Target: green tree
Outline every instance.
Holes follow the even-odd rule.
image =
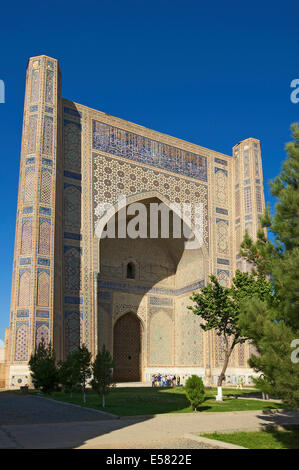
[[[76,360],[77,355],[73,352],[66,357],[68,358],[64,361],[60,361],[58,365],[59,365],[59,379],[62,386],[65,392],[70,393],[70,397],[72,398],[73,391],[75,387],[80,381],[79,368],[78,360]]]
[[[246,303],[240,317],[240,323],[243,333],[251,338],[257,349],[258,353],[250,358],[250,366],[262,375],[256,382],[259,388],[266,393],[271,393],[296,406],[299,404],[299,368],[298,357],[292,358],[292,353],[299,335],[299,187],[299,126],[294,124],[292,128],[294,140],[286,145],[287,157],[283,164],[281,174],[271,182],[271,194],[277,198],[274,215],[270,215],[269,206],[260,221],[261,227],[258,231],[255,242],[246,234],[241,247],[241,255],[253,264],[255,271],[261,276],[269,276],[274,295],[267,299],[252,299],[251,303]],[[267,228],[271,236],[272,240],[267,238],[266,233]]]
[[[86,404],[86,387],[87,383],[91,376],[91,354],[86,346],[82,344],[83,345],[73,352],[74,367],[76,367],[78,371],[78,376],[79,378],[78,383],[81,385],[83,393],[83,403]]]
[[[102,350],[98,352],[95,360],[92,366],[93,379],[91,383],[93,390],[97,393],[102,397],[102,406],[105,407],[105,396],[114,385],[112,375],[114,364],[110,353],[103,344]]]
[[[43,337],[42,340],[38,345],[35,351],[31,356],[29,362],[29,367],[31,372],[32,380],[33,384],[36,389],[40,389],[43,393],[50,394],[57,388],[58,384],[58,372],[57,367],[55,361],[55,355],[50,343],[48,347],[46,347]]]
[[[224,287],[221,285],[215,275],[210,276],[211,283],[201,289],[200,293],[194,293],[190,299],[196,304],[193,306],[189,306],[193,313],[201,317],[204,322],[200,324],[204,331],[215,330],[217,335],[223,337],[224,347],[224,361],[220,375],[217,382],[218,390],[217,400],[222,402],[222,383],[225,377],[225,373],[233,350],[238,343],[243,343],[247,340],[246,336],[242,335],[239,323],[239,317],[244,299],[248,299],[255,295],[262,299],[271,295],[271,288],[270,284],[264,277],[253,274],[236,272],[230,288]]]
[[[205,390],[203,382],[201,378],[196,375],[191,375],[186,382],[184,389],[185,389],[186,395],[190,403],[193,410],[197,411],[198,406],[204,401],[205,395]]]

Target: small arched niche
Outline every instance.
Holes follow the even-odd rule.
[[[130,261],[126,264],[126,278],[129,279],[136,279],[136,267],[134,262]]]

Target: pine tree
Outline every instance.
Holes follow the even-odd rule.
[[[191,406],[193,410],[197,411],[198,406],[204,401],[205,397],[205,390],[203,382],[201,378],[196,375],[191,375],[186,382],[184,389],[186,394],[186,396],[190,402]]]
[[[76,361],[77,355],[73,352],[68,355],[66,360],[59,363],[59,376],[60,382],[65,392],[70,393],[70,398],[72,398],[73,391],[76,385],[79,383],[80,379],[79,361],[77,359]]]
[[[247,233],[241,246],[241,255],[253,263],[255,270],[260,276],[269,276],[274,295],[270,298],[262,300],[255,299],[246,305],[240,317],[240,323],[243,333],[252,339],[259,353],[251,358],[250,366],[263,375],[256,381],[260,389],[266,393],[271,393],[295,406],[299,405],[299,358],[294,357],[292,344],[297,345],[295,340],[299,338],[299,126],[294,124],[292,128],[294,140],[286,145],[287,158],[284,162],[280,175],[271,182],[271,194],[277,198],[274,215],[271,215],[268,206],[261,220],[261,227],[258,232],[256,241],[251,240]],[[266,228],[273,236],[273,243],[266,236]]]
[[[57,367],[55,361],[55,355],[50,343],[48,347],[46,347],[43,337],[35,351],[31,356],[29,363],[29,367],[31,371],[32,380],[33,384],[36,389],[40,389],[43,393],[50,394],[57,388],[58,382],[58,372]]]
[[[102,398],[102,406],[105,407],[105,396],[114,385],[112,377],[112,371],[114,364],[110,353],[103,344],[102,350],[98,353],[94,362],[92,366],[93,378],[91,384],[94,391],[99,394]]]

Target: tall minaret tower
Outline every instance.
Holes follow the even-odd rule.
[[[8,360],[10,366],[9,387],[19,386],[28,383],[29,377],[27,364],[31,353],[43,337],[46,343],[54,343],[57,359],[61,357],[62,346],[61,327],[62,318],[61,309],[61,216],[61,176],[62,170],[61,137],[61,76],[57,60],[43,55],[30,58],[27,69],[20,170],[13,271]]]
[[[232,183],[233,185],[233,194],[235,203],[233,208],[234,218],[233,216],[234,228],[234,268],[243,271],[250,270],[250,266],[239,256],[240,245],[243,240],[246,229],[252,238],[255,238],[259,223],[259,216],[263,214],[265,208],[263,182],[262,165],[260,141],[254,138],[249,138],[237,144],[233,149],[233,161],[234,175]]]

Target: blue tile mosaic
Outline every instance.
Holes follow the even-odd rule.
[[[33,211],[33,207],[31,206],[26,206],[28,207],[24,207],[23,210],[23,214],[31,214]]]
[[[221,164],[222,165],[227,166],[228,163],[226,163],[228,162],[219,158],[214,158],[215,163]]]
[[[47,166],[52,167],[53,165],[53,164],[52,160],[46,158],[42,158],[42,164]]]
[[[80,130],[81,128],[81,124],[75,121],[68,120],[64,119],[64,126],[68,126],[66,125],[71,124],[77,126]]]
[[[64,113],[67,114],[80,118],[82,115],[82,113],[72,108],[64,107]]]
[[[31,258],[20,258],[20,265],[27,265],[31,264]]]
[[[64,248],[64,252],[65,254],[68,250],[72,249],[78,251],[80,253],[82,253],[82,249],[80,247],[76,246],[66,246],[65,244]]]
[[[43,273],[47,273],[49,276],[50,271],[47,269],[42,268],[38,268],[37,273],[39,274]]]
[[[217,271],[217,275],[221,274],[222,272],[226,274],[228,276],[230,276],[230,272],[228,270],[218,269]]]
[[[157,287],[150,288],[147,286],[133,284],[129,284],[121,282],[117,282],[100,280],[98,282],[98,288],[104,289],[118,290],[130,292],[136,292],[142,294],[148,293],[149,294],[157,294],[173,296],[181,295],[187,292],[202,288],[205,285],[203,280],[196,282],[192,284],[179,289],[155,288]]]
[[[82,181],[81,180],[81,176],[80,174],[68,171],[64,171],[64,176],[70,178],[78,180]]]
[[[214,170],[215,174],[216,173],[220,171],[223,172],[227,177],[228,175],[228,171],[221,168],[215,167]]]
[[[32,164],[36,163],[35,162],[35,158],[33,157],[28,158],[26,159],[26,163],[27,165]]]
[[[49,318],[49,311],[39,310],[37,310],[36,313],[36,317],[41,318]]]
[[[150,305],[168,306],[173,306],[173,299],[169,298],[159,297],[150,296],[149,301]]]
[[[188,152],[161,142],[150,139],[103,123],[98,121],[93,121],[93,148],[99,150],[153,166],[207,182],[207,158],[194,153]]]
[[[99,291],[99,300],[101,299],[105,301],[110,300],[111,298],[111,293],[108,291]]]
[[[80,234],[72,233],[68,232],[64,232],[64,238],[69,239],[77,240],[81,240],[82,238]]]
[[[83,302],[83,298],[79,297],[65,296],[64,299],[64,303],[67,304],[82,304]]]
[[[50,208],[40,207],[40,214],[47,215],[51,215],[51,210]]]
[[[81,192],[81,186],[79,186],[72,184],[68,183],[64,183],[64,189],[69,187],[73,187],[77,189]]]
[[[228,210],[216,207],[216,213],[222,214],[224,215],[228,215]]]
[[[18,311],[17,312],[17,317],[20,318],[24,318],[29,317],[29,310],[20,310]]]
[[[229,260],[225,259],[217,258],[217,263],[219,264],[228,265],[230,264]]]
[[[228,225],[229,225],[229,221],[224,219],[216,218],[216,223],[223,222],[224,222]]]
[[[50,266],[50,259],[40,258],[38,258],[38,263],[39,265]]]

